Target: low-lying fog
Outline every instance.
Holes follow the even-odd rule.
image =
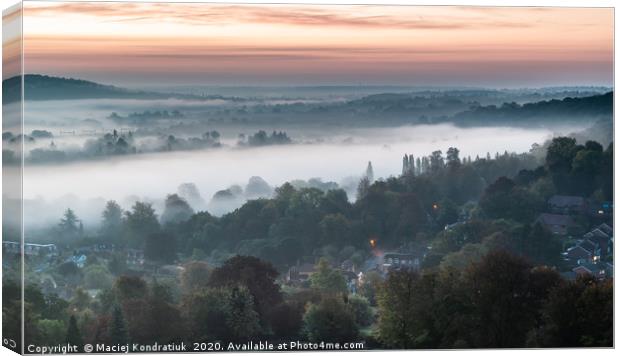
[[[350,199],[355,200],[355,189],[369,161],[373,166],[375,179],[400,175],[403,153],[412,154],[416,157],[427,155],[436,150],[446,151],[450,146],[461,149],[461,157],[491,154],[507,151],[520,153],[528,151],[533,143],[542,143],[555,133],[547,129],[483,128],[462,128],[445,124],[373,129],[351,129],[345,134],[324,133],[326,140],[321,143],[284,145],[249,148],[235,148],[229,147],[196,151],[170,152],[122,156],[93,161],[86,161],[54,165],[27,165],[24,171],[25,227],[34,227],[57,222],[66,208],[73,208],[88,228],[98,224],[106,200],[116,199],[124,209],[129,209],[136,200],[151,201],[160,215],[166,194],[178,193],[179,184],[195,183],[203,201],[198,198],[191,202],[195,210],[206,210],[215,215],[220,215],[239,206],[245,198],[261,194],[245,189],[251,177],[261,177],[272,188],[290,180],[316,178],[337,183],[348,192]],[[240,186],[230,190],[238,195],[237,199],[223,202],[212,202],[213,194],[235,185]]]

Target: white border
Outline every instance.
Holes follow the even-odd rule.
[[[535,1],[529,0],[445,0],[438,1],[394,0],[357,0],[353,1],[347,0],[241,0],[234,1],[222,0],[201,1],[197,0],[150,0],[146,1],[132,0],[124,0],[128,2],[153,2],[194,3],[206,2],[217,3],[241,3],[262,4],[277,3],[300,4],[363,4],[392,5],[434,5],[447,6],[452,5],[467,6],[504,6],[508,7],[521,6],[547,6],[570,7],[607,7],[614,8],[614,13],[617,1],[609,0],[539,0]],[[465,355],[494,354],[499,353],[505,355],[577,355],[581,356],[585,353],[589,355],[610,354],[616,350],[610,349],[558,349],[536,350],[521,349],[517,350],[492,350],[442,351],[377,351],[376,353],[394,352],[399,355],[412,354],[425,355],[452,354]],[[618,36],[616,27],[614,30],[614,69],[617,61]],[[303,352],[303,355],[342,355],[342,352]],[[0,0],[3,10],[18,2],[13,0]],[[618,296],[614,289],[614,316],[617,316]],[[614,175],[618,178],[618,153],[614,159]],[[0,356],[15,354],[5,348],[0,348]],[[370,352],[351,351],[346,354],[364,355]],[[614,113],[618,105],[618,96],[614,94]],[[614,327],[614,341],[618,340],[618,328]],[[614,88],[618,78],[618,73],[614,70]],[[618,128],[614,124],[614,137],[617,137]],[[616,190],[614,196],[614,201],[618,201],[618,191]],[[111,2],[103,0],[88,0],[92,2]],[[67,2],[85,2],[77,0],[63,0]],[[250,355],[255,353],[239,353],[235,355]],[[40,1],[52,2],[55,0],[35,0]],[[166,354],[170,355],[187,355],[185,354]],[[616,219],[616,213],[614,213],[614,223]],[[615,245],[616,255],[618,249]]]

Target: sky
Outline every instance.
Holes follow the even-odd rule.
[[[130,3],[66,3],[26,2],[24,9],[24,72],[72,77],[125,86],[210,85],[371,85],[529,87],[572,85],[613,85],[613,8],[476,7],[438,6],[300,5],[270,5]]]

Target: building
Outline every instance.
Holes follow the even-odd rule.
[[[541,224],[551,232],[558,235],[567,235],[570,228],[575,226],[575,222],[570,216],[557,214],[543,213],[537,218],[536,222]]]
[[[578,245],[568,249],[563,254],[565,260],[570,262],[574,264],[579,264],[585,262],[589,262],[593,260],[593,253],[589,251]]]
[[[604,258],[612,254],[613,254],[613,248],[612,237],[607,234],[598,228],[596,228],[591,231],[583,235],[584,241],[594,245],[597,247],[597,251],[596,255],[602,258]]]
[[[397,269],[418,269],[420,265],[420,258],[412,254],[400,253],[385,253],[383,257],[381,268],[382,272],[386,273],[390,270]]]
[[[304,282],[309,280],[310,276],[317,272],[314,264],[309,263],[305,263],[301,264],[298,263],[297,265],[290,267],[287,273],[286,278],[286,282]]]
[[[128,265],[133,266],[141,266],[143,265],[145,261],[144,257],[144,253],[142,250],[136,249],[127,249],[126,252],[126,257],[127,257],[126,261]]]
[[[54,244],[44,244],[24,243],[24,255],[31,256],[38,256],[42,255],[49,256],[54,256],[58,255],[58,247]],[[3,241],[3,253],[12,253],[19,254],[21,251],[21,247],[19,242],[7,241]]]
[[[613,277],[613,265],[606,263],[586,263],[573,268],[573,272],[578,276],[589,276],[587,275],[593,276],[598,279],[602,279],[609,278]]]
[[[547,203],[551,212],[557,214],[584,214],[587,210],[587,205],[586,201],[583,197],[575,196],[558,195],[554,195],[549,199]]]

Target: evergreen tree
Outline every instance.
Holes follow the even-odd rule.
[[[370,187],[370,183],[369,178],[365,177],[360,180],[360,181],[357,188],[357,200],[361,200],[362,199],[367,195],[369,187]]]
[[[127,328],[126,330],[125,321],[122,312],[121,308],[119,306],[115,306],[113,314],[113,318],[109,333],[111,339],[111,343],[116,344],[126,344],[128,341]]]
[[[372,165],[373,164],[369,161],[367,166],[366,173],[365,175],[368,180],[368,181],[372,183],[374,180],[374,173]]]
[[[59,226],[59,230],[62,237],[74,237],[78,235],[80,228],[80,221],[73,210],[69,208],[65,212],[62,219],[60,221]]]
[[[77,345],[80,347],[84,346],[83,345],[83,340],[80,333],[79,329],[77,325],[77,321],[74,315],[72,315],[69,320],[69,323],[66,336],[66,342],[71,345]]]
[[[115,240],[120,239],[120,234],[122,226],[122,210],[117,202],[112,200],[106,203],[106,207],[102,215],[102,222],[101,233],[106,237]]]

